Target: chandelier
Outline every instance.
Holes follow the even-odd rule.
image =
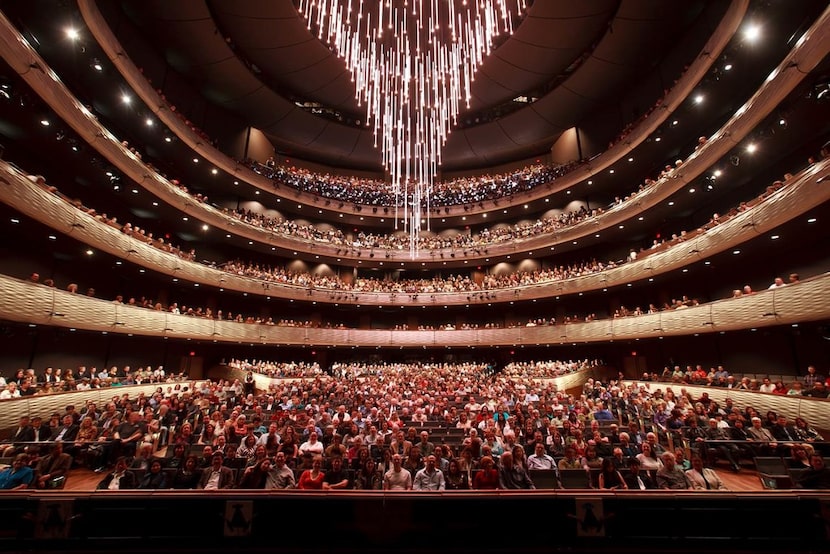
[[[306,20],[309,30],[316,28],[318,38],[329,44],[344,61],[352,76],[358,103],[367,109],[367,125],[373,125],[374,145],[381,150],[383,165],[395,196],[395,229],[401,218],[398,209],[403,210],[403,228],[409,231],[410,252],[413,259],[417,253],[418,235],[423,225],[429,230],[430,198],[434,179],[441,162],[442,149],[463,105],[470,108],[471,86],[478,68],[489,54],[497,37],[512,32],[527,4],[527,0],[299,0],[299,11]]]

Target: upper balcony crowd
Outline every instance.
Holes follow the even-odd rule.
[[[716,213],[704,226],[688,231],[684,230],[662,239],[657,239],[649,246],[644,246],[639,250],[632,249],[630,255],[622,260],[610,260],[602,262],[595,259],[581,262],[543,268],[533,271],[519,271],[504,275],[486,274],[480,280],[464,275],[435,276],[428,279],[409,279],[393,280],[361,277],[354,280],[344,280],[336,275],[315,274],[310,272],[298,272],[284,268],[235,260],[222,263],[222,269],[227,272],[260,280],[269,283],[285,284],[307,288],[350,293],[370,292],[375,293],[429,294],[447,292],[468,292],[472,293],[548,283],[593,274],[617,267],[627,261],[633,261],[690,239],[715,227],[752,208],[762,204],[793,181],[792,175],[787,173],[782,180],[776,180],[761,194],[752,200],[743,202],[722,215]],[[196,250],[178,247],[129,222],[123,223],[84,205],[80,200],[62,197],[55,186],[45,184],[43,177],[34,175],[29,178],[37,185],[62,198],[80,210],[94,217],[103,223],[117,228],[129,236],[187,260],[195,260]],[[825,148],[821,155],[827,157]]]

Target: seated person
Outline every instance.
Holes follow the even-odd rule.
[[[504,489],[534,489],[536,488],[523,466],[514,462],[513,454],[509,451],[503,453],[500,458],[501,462],[499,470],[499,488]]]
[[[40,489],[51,488],[57,488],[60,481],[63,480],[70,469],[72,464],[72,457],[63,451],[63,443],[59,441],[52,444],[49,454],[40,459],[35,470],[35,487]]]
[[[210,467],[203,469],[198,486],[199,489],[208,490],[228,489],[233,488],[235,479],[233,470],[223,465],[224,457],[222,452],[216,452],[212,455]]]
[[[115,467],[113,471],[108,473],[98,484],[96,488],[99,490],[119,490],[134,489],[137,485],[135,475],[127,471],[127,458],[122,456],[117,459],[115,463]]]
[[[182,490],[195,489],[199,486],[200,474],[197,464],[197,460],[195,456],[191,455],[185,458],[183,464],[179,466],[173,479],[172,488]]]
[[[324,473],[321,469],[323,464],[322,456],[318,455],[314,455],[311,464],[311,468],[304,470],[299,479],[297,487],[298,489],[309,490],[322,490],[323,486]]]
[[[810,458],[811,468],[804,473],[796,484],[796,488],[807,489],[821,489],[825,490],[830,489],[830,468],[826,467],[824,459],[820,454],[814,453]]]
[[[11,466],[0,472],[0,490],[20,490],[28,488],[34,479],[34,471],[28,466],[29,456],[24,453],[19,453],[14,459]]]
[[[814,451],[813,447],[809,444],[795,443],[790,446],[791,456],[785,459],[788,468],[795,469],[808,469],[812,467],[810,459]]]
[[[686,474],[693,486],[695,490],[728,490],[714,470],[709,468],[705,468],[701,456],[693,456],[691,460],[691,469],[686,470]]]
[[[664,452],[661,457],[663,466],[657,473],[657,481],[658,487],[662,489],[683,490],[692,490],[693,486],[688,477],[678,464],[676,464],[676,459],[674,454],[670,452]]]
[[[473,488],[479,490],[494,490],[499,488],[499,474],[498,470],[494,468],[494,460],[489,456],[485,456],[480,459],[479,465],[480,469],[475,474],[473,481]]]
[[[164,489],[168,488],[167,478],[165,474],[162,470],[162,464],[160,459],[153,459],[150,464],[149,468],[140,480],[137,489]]]
[[[629,490],[643,490],[656,489],[657,487],[655,482],[651,476],[647,471],[641,471],[641,465],[640,460],[635,457],[629,458],[629,471],[624,477]]]
[[[341,456],[336,456],[331,459],[331,466],[329,470],[325,472],[323,483],[323,490],[338,489],[346,489],[350,488],[350,479],[347,471],[343,469],[343,460]]]

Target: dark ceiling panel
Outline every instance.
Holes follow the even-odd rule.
[[[680,4],[649,0],[593,0],[589,2],[557,2],[536,0],[518,29],[498,47],[481,68],[472,88],[472,110],[469,117],[483,122],[453,131],[444,150],[444,167],[453,168],[478,167],[533,155],[548,148],[564,129],[578,124],[596,108],[610,103],[647,68],[659,62],[665,47],[683,33],[705,0],[693,0]],[[351,78],[340,59],[309,31],[292,0],[272,0],[265,2],[240,2],[233,0],[191,0],[187,2],[152,1],[128,6],[133,20],[139,23],[148,39],[164,51],[171,64],[193,82],[210,101],[225,107],[268,134],[279,147],[313,160],[378,170],[380,157],[370,130],[337,121],[337,117],[366,121],[365,109],[357,107]],[[542,97],[534,103],[502,116],[495,115],[517,96],[529,93]],[[318,103],[323,109],[318,114],[295,105],[298,101]]]

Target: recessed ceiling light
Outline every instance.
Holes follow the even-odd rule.
[[[726,71],[730,71],[733,67],[733,65],[731,64],[727,64],[724,66],[724,70]]]
[[[698,95],[694,97],[694,101],[696,104],[700,104],[702,103],[704,99],[703,95]]]
[[[757,40],[760,36],[760,26],[752,24],[747,26],[744,30],[744,36],[749,42],[753,42]]]
[[[772,240],[776,240],[780,238],[780,236],[778,235],[772,235],[771,238]]]
[[[42,126],[48,126],[50,125],[50,121],[47,119],[42,119],[40,122]]]
[[[132,100],[131,97],[127,94],[122,94],[121,99],[124,104],[130,104]]]
[[[814,223],[818,220],[815,218],[811,218],[806,221],[811,224],[812,223]]]
[[[737,249],[732,251],[733,255],[737,255],[741,253],[741,252],[742,251]]]
[[[152,127],[154,124],[153,120],[149,118],[148,117],[145,121],[146,125],[150,127]]]
[[[71,28],[67,28],[65,32],[67,37],[71,40],[76,40],[80,37],[80,33],[75,29],[70,27]]]

